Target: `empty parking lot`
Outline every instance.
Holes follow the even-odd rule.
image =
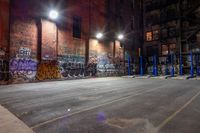
[[[0,104],[6,108],[24,122],[37,133],[199,133],[200,129],[200,105],[200,92],[199,81],[183,80],[142,79],[122,78],[113,77],[111,78],[100,78],[65,81],[60,81],[36,83],[0,86]]]

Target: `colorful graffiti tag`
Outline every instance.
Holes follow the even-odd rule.
[[[77,55],[61,55],[63,56],[59,56],[59,64],[61,71],[62,76],[65,77],[69,78],[84,77],[85,65],[85,57]]]
[[[84,73],[88,76],[96,76],[97,70],[97,56],[93,55],[95,56],[90,56],[88,63],[86,67],[86,73]]]
[[[113,64],[112,57],[108,55],[104,55],[106,54],[102,55],[99,55],[97,59],[97,72],[98,76],[110,76],[114,74],[115,72],[115,65]]]
[[[57,61],[45,61],[41,63],[38,68],[36,76],[36,79],[41,81],[44,80],[58,79],[61,78],[60,70],[58,65]]]
[[[29,58],[31,55],[31,49],[23,47],[22,46],[19,50],[19,55],[17,55],[21,58]]]
[[[11,60],[10,61],[10,69],[9,67],[11,76],[14,79],[21,79],[25,81],[28,80],[34,80],[35,78],[36,73],[37,69],[37,61],[30,59],[19,59],[15,58]]]
[[[88,64],[86,70],[87,68],[87,73],[89,73],[89,75],[96,76],[101,76],[99,77],[106,76],[113,76],[120,75],[124,73],[124,68],[123,64],[119,58],[118,57],[114,58],[113,57],[108,55],[109,54],[104,54],[100,55],[97,56],[97,55],[90,56]]]

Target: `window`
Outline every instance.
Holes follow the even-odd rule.
[[[77,16],[74,16],[73,19],[73,37],[77,38],[81,38],[81,24],[82,20],[81,17]]]
[[[162,55],[168,55],[168,45],[162,45]]]
[[[162,39],[166,39],[168,36],[168,31],[165,27],[165,29],[162,29],[161,32],[161,37]]]
[[[147,46],[146,49],[147,56],[149,56],[149,57],[153,56],[153,52],[151,51],[153,51],[153,47],[151,46]]]
[[[170,53],[175,53],[176,49],[176,44],[171,44],[169,45]]]
[[[158,40],[159,38],[159,32],[160,31],[156,30],[154,31],[153,32],[153,40]]]
[[[150,56],[158,55],[159,50],[157,45],[153,45],[155,46],[147,46],[146,48],[147,56],[152,57]]]
[[[146,41],[152,41],[153,39],[153,35],[151,31],[150,32],[146,32]]]

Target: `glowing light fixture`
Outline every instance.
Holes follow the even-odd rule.
[[[58,11],[54,10],[51,10],[49,13],[49,18],[53,20],[56,20],[57,19],[59,15]]]
[[[97,33],[96,36],[97,39],[101,39],[103,36],[103,34],[101,33]]]
[[[120,40],[124,39],[124,35],[123,34],[119,34],[118,37],[119,41]]]

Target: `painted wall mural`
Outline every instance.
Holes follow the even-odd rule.
[[[34,81],[37,72],[37,68],[38,62],[36,58],[37,54],[37,29],[36,22],[32,19],[26,17],[20,18],[22,17],[14,17],[13,15],[12,19],[11,28],[11,34],[10,32],[11,37],[10,44],[10,56],[9,67],[10,81],[13,82],[27,82]]]
[[[11,60],[10,61],[10,74],[13,80],[14,79],[25,81],[28,81],[35,80],[35,77],[37,69],[37,62],[36,60],[28,59],[15,58]]]
[[[81,39],[72,38],[70,32],[66,32],[60,29],[58,33],[59,34],[59,38],[58,44],[59,42],[58,51],[58,58],[60,70],[63,79],[70,79],[81,78],[85,77],[85,40]]]
[[[111,76],[122,75],[124,72],[124,63],[122,62],[123,58],[123,49],[119,48],[121,46],[117,46],[121,44],[117,43],[116,42],[115,57],[114,57],[112,52],[113,50],[113,45],[112,43],[108,45],[99,43],[94,40],[92,40],[90,46],[89,61],[87,65],[87,74],[93,76],[101,76],[99,77],[106,76]]]
[[[58,79],[61,78],[60,69],[58,65],[58,62],[56,61],[52,61],[48,60],[50,61],[44,61],[40,64],[39,65],[36,76],[36,79],[41,81],[44,80]]]
[[[66,78],[67,76],[67,78],[71,78],[84,77],[85,67],[85,58],[84,56],[74,55],[61,55],[63,56],[59,56],[59,64],[61,71],[62,76]]]
[[[110,76],[114,75],[116,71],[114,62],[113,61],[112,55],[111,55],[107,53],[103,53],[103,54],[97,56],[97,75],[100,76]]]

